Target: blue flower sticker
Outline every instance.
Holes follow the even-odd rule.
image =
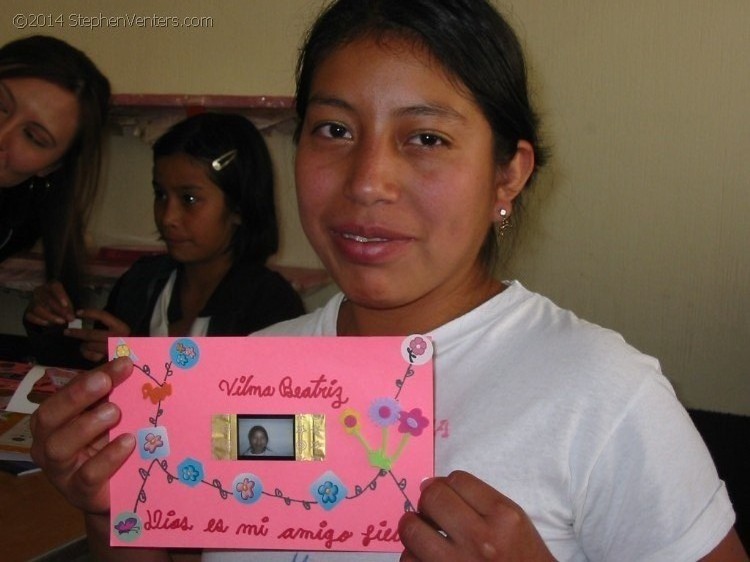
[[[199,346],[193,340],[186,338],[182,338],[175,341],[170,348],[170,356],[174,365],[182,369],[190,369],[198,363],[200,356]]]
[[[333,471],[328,471],[322,475],[312,484],[310,489],[313,496],[317,502],[324,510],[329,511],[341,503],[346,497],[347,493],[347,489],[337,475]]]
[[[193,488],[202,482],[204,475],[204,470],[201,462],[197,460],[188,457],[179,464],[177,470],[178,479],[183,483]]]
[[[263,491],[263,487],[262,483],[258,477],[251,473],[242,473],[235,478],[232,485],[232,492],[235,498],[241,503],[249,505],[258,501],[261,497]]]
[[[338,486],[330,481],[326,481],[318,487],[317,492],[323,504],[330,503],[335,504],[337,500],[337,496],[339,492]]]

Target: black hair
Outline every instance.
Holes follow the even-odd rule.
[[[85,230],[97,193],[102,160],[102,144],[111,92],[109,81],[85,53],[57,38],[40,35],[34,35],[7,43],[0,48],[0,79],[21,78],[36,78],[52,83],[74,94],[78,101],[80,110],[78,130],[72,144],[62,159],[60,167],[38,184],[44,184],[48,181],[51,185],[37,212],[44,249],[47,278],[61,280],[75,303],[81,286],[80,274],[83,270],[86,257],[84,239]]]
[[[336,0],[324,10],[308,33],[298,59],[296,71],[296,109],[298,122],[294,140],[298,140],[307,110],[313,76],[320,65],[332,52],[362,37],[368,36],[380,40],[396,37],[413,40],[416,46],[423,46],[443,67],[459,88],[465,89],[476,102],[492,128],[498,164],[507,164],[514,157],[519,140],[526,140],[534,147],[535,169],[529,181],[533,180],[536,170],[544,165],[547,156],[539,135],[539,120],[530,103],[524,54],[515,32],[495,8],[486,0]],[[497,239],[490,231],[481,252],[482,262],[491,270],[497,254]],[[518,220],[515,211],[511,216],[513,221]]]
[[[224,192],[228,207],[241,217],[241,223],[236,230],[231,243],[234,258],[263,263],[278,250],[279,239],[274,197],[274,176],[272,162],[266,143],[258,129],[244,116],[237,114],[207,112],[190,117],[173,126],[157,140],[153,147],[154,162],[161,157],[180,153],[185,154],[205,164],[208,177]],[[211,165],[217,158],[228,155],[232,151],[237,151],[233,158],[227,158],[227,164],[217,170]]]
[[[248,438],[249,440],[254,432],[259,431],[263,433],[265,437],[267,442],[268,442],[269,438],[267,431],[262,425],[254,425],[248,432]]]

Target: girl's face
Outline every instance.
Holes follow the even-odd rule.
[[[466,299],[466,295],[487,284],[488,275],[477,256],[492,223],[499,199],[498,178],[503,175],[494,158],[492,129],[474,100],[449,80],[440,65],[411,43],[396,38],[378,43],[364,37],[333,52],[319,65],[313,77],[309,105],[301,131],[296,158],[296,179],[301,220],[306,234],[332,276],[352,303],[371,309],[409,309],[409,314],[430,318]]]
[[[267,446],[268,440],[264,432],[259,430],[255,430],[250,436],[249,441],[250,439],[251,452],[255,454],[259,454],[265,451]]]
[[[210,180],[207,174],[206,165],[184,154],[179,153],[155,159],[153,173],[154,201],[154,219],[159,232],[166,243],[168,252],[173,259],[184,264],[204,264],[227,259],[232,237],[240,221],[239,215],[230,211],[226,203],[225,196],[219,187]]]
[[[78,130],[80,110],[79,103],[73,93],[52,83],[36,78],[8,78],[0,81],[0,187],[13,187],[34,176],[45,176],[58,167],[61,160],[73,142]]]

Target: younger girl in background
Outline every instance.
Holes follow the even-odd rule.
[[[265,266],[265,261],[278,250],[278,231],[275,211],[272,163],[264,139],[251,122],[241,115],[204,113],[178,123],[157,140],[153,148],[154,217],[157,229],[167,248],[167,255],[141,258],[116,282],[104,310],[88,309],[74,311],[52,290],[36,298],[25,314],[27,324],[67,323],[76,317],[96,322],[99,329],[65,329],[65,335],[82,341],[81,352],[90,361],[100,361],[106,357],[107,337],[133,335],[167,336],[244,335],[278,321],[298,316],[304,311],[299,295],[283,277]]]

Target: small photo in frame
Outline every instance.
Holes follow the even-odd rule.
[[[264,414],[260,415],[246,414],[239,414],[236,416],[237,422],[237,460],[254,460],[258,461],[267,460],[295,460],[295,415]]]

